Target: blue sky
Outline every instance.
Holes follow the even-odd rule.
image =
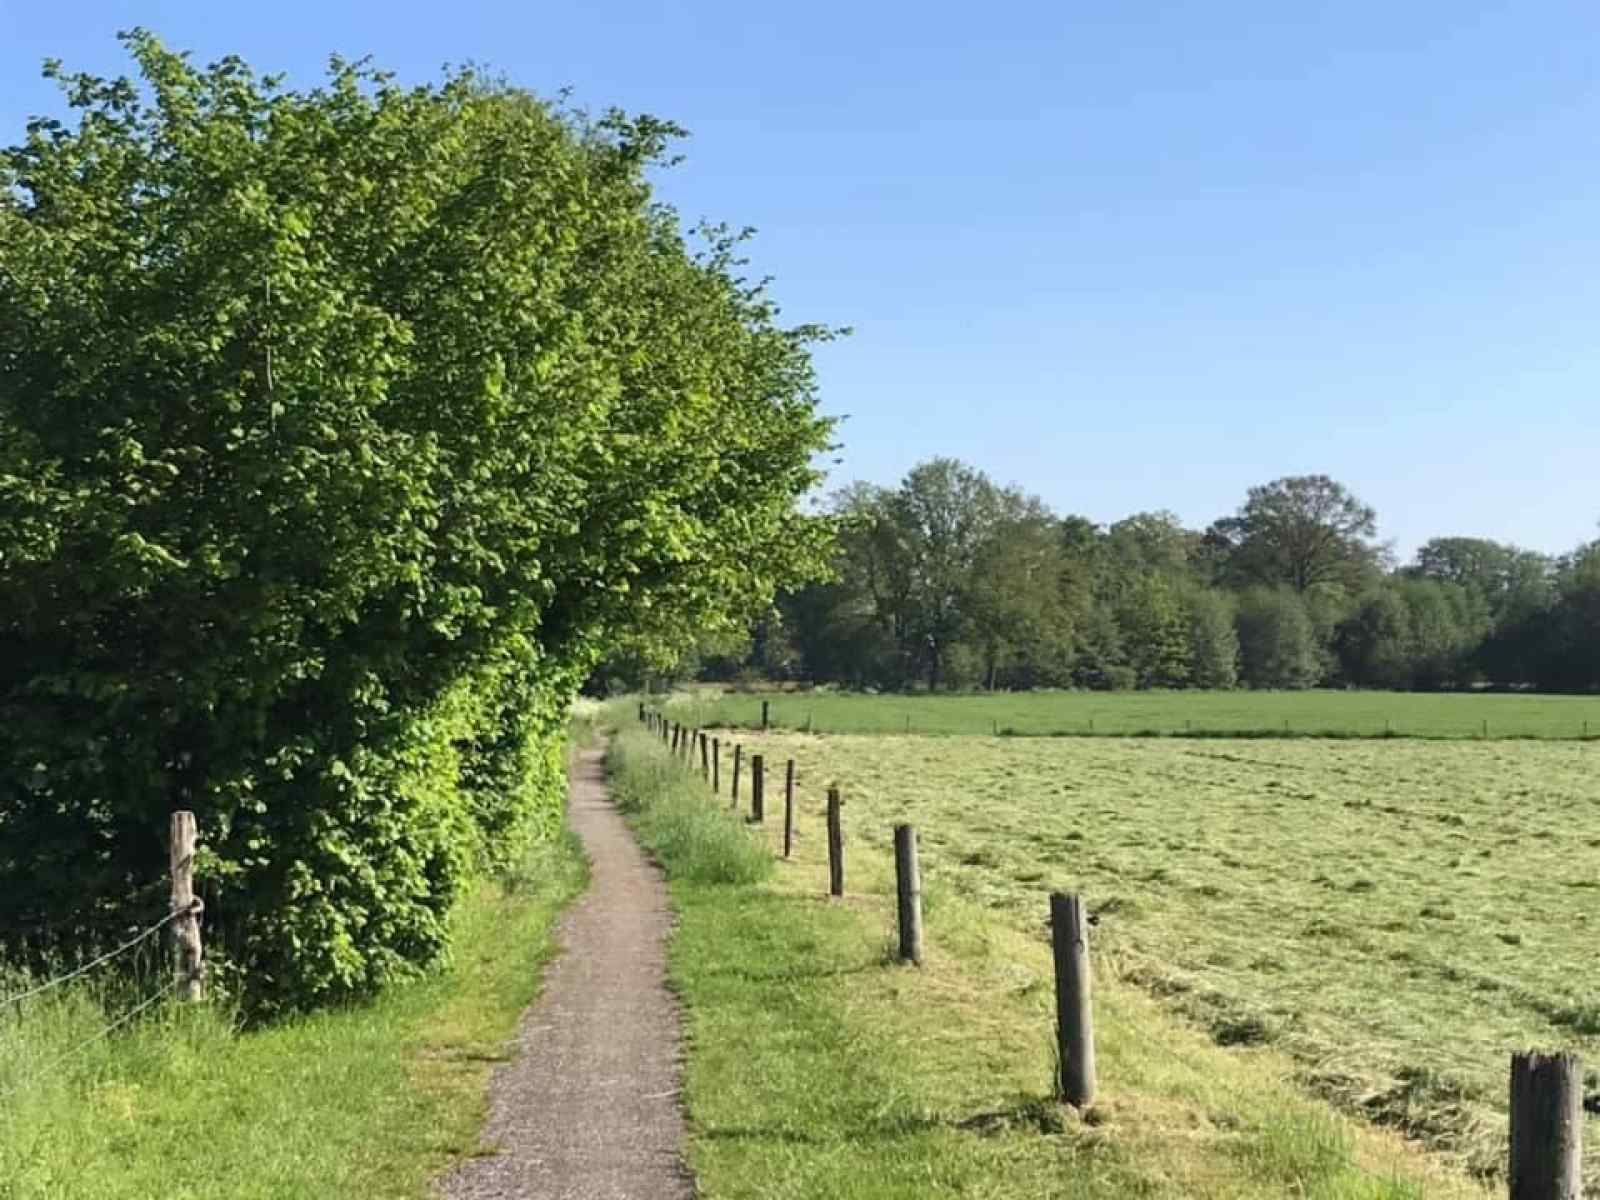
[[[751,270],[775,276],[787,319],[853,325],[855,336],[818,354],[827,410],[848,415],[835,479],[892,483],[922,457],[954,454],[1069,511],[1106,522],[1140,509],[1169,508],[1197,526],[1236,508],[1249,485],[1290,473],[1330,473],[1379,510],[1381,533],[1406,553],[1432,534],[1477,534],[1558,552],[1594,536],[1600,515],[1600,296],[1600,5],[1576,2],[1449,0],[1311,2],[883,3],[351,3],[78,0],[52,5],[0,0],[0,141],[16,141],[26,115],[58,107],[37,66],[45,55],[100,73],[123,69],[114,31],[138,23],[206,60],[230,51],[311,84],[330,53],[367,54],[408,80],[436,77],[443,62],[480,61],[538,92],[570,86],[578,103],[653,112],[690,127],[687,161],[660,182],[683,214],[758,226]]]

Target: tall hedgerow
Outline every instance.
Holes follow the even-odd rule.
[[[450,903],[472,871],[505,863],[560,817],[559,727],[567,702],[609,638],[726,623],[815,571],[828,530],[796,513],[830,429],[816,411],[808,344],[826,331],[780,328],[765,293],[739,279],[734,237],[715,231],[697,253],[647,181],[679,130],[649,117],[587,119],[466,71],[420,88],[336,59],[323,86],[298,92],[231,57],[202,70],[140,30],[125,36],[137,80],[62,74],[74,121],[37,120],[0,160],[0,936],[34,951],[77,945],[160,909],[167,810],[196,809],[203,831],[209,924],[252,1005],[265,1012],[364,993],[443,954]]]

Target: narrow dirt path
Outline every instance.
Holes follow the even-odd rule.
[[[646,860],[607,795],[600,752],[583,753],[575,771],[567,818],[592,858],[592,885],[561,921],[559,957],[548,968],[542,994],[523,1016],[515,1059],[496,1071],[491,1084],[491,1108],[484,1141],[494,1152],[468,1161],[441,1179],[437,1191],[447,1200],[687,1200],[694,1192],[680,1157],[686,1131],[680,1106],[680,1023],[675,999],[665,986],[665,940],[672,920],[660,872]]]

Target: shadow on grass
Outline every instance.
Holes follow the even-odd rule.
[[[879,958],[853,965],[836,965],[814,964],[775,968],[771,970],[757,970],[734,967],[709,968],[702,973],[705,978],[735,978],[754,983],[767,982],[781,983],[808,980],[817,980],[872,973],[883,969],[883,961]]]
[[[890,1141],[941,1131],[954,1131],[989,1137],[1018,1133],[1061,1135],[1067,1132],[1066,1107],[1045,1097],[1030,1097],[1001,1109],[981,1112],[964,1117],[905,1114],[883,1116],[854,1123],[833,1133],[818,1133],[778,1127],[752,1127],[734,1126],[701,1130],[695,1136],[718,1141],[764,1141],[820,1147],[851,1143]]]

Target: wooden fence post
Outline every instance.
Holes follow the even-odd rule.
[[[638,707],[638,718],[641,723],[644,723],[646,719],[646,708],[644,702],[640,701]]]
[[[793,841],[795,762],[792,758],[787,761],[785,788],[785,809],[783,858],[791,858]]]
[[[764,822],[764,755],[752,755],[751,762],[751,781],[752,817],[757,822]]]
[[[681,729],[677,722],[672,722],[670,732],[670,752],[674,755],[676,755],[679,745]]]
[[[714,795],[720,794],[720,739],[713,736],[711,757],[712,765],[712,789]]]
[[[1546,1054],[1530,1051],[1511,1055],[1509,1187],[1511,1200],[1579,1200],[1582,1193],[1581,1154],[1583,1083],[1582,1063],[1576,1054]]]
[[[827,827],[830,877],[830,895],[841,898],[844,893],[844,851],[842,834],[841,797],[837,786],[828,788],[827,799]]]
[[[203,906],[193,892],[193,863],[197,838],[197,828],[194,813],[187,811],[174,811],[170,818],[169,849],[171,881],[171,911],[181,913],[173,922],[176,955],[177,997],[184,1002],[197,1002],[204,998],[204,968],[200,918]]]
[[[769,728],[769,701],[763,699],[762,706],[761,728],[765,731]]]
[[[902,962],[909,961],[921,967],[923,961],[921,891],[915,828],[907,823],[895,826],[894,835],[898,907],[899,955]]]
[[[1093,1102],[1095,1092],[1095,1074],[1092,999],[1087,925],[1080,895],[1053,892],[1050,898],[1052,939],[1057,999],[1058,1097],[1082,1109]]]
[[[739,799],[739,789],[742,761],[742,744],[736,744],[734,752],[731,797],[732,806],[737,808]]]
[[[708,735],[702,731],[699,736],[699,750],[701,763],[702,778],[709,779],[710,775],[708,743]]]

